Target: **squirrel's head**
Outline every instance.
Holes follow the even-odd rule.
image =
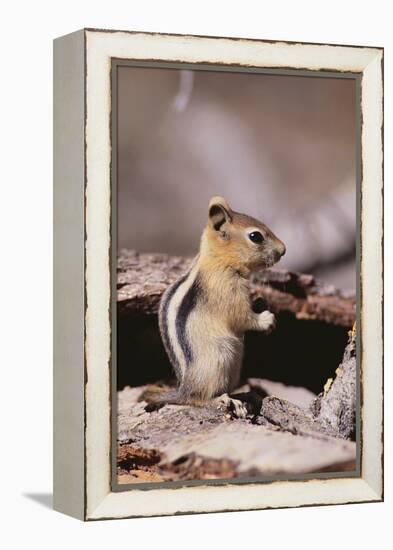
[[[244,267],[248,270],[253,270],[259,268],[270,267],[281,259],[286,250],[284,243],[276,237],[266,225],[252,217],[233,211],[223,197],[215,196],[209,201],[208,223],[202,238],[202,250],[206,250],[210,254],[240,270]]]

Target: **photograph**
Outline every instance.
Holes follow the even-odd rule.
[[[264,69],[111,59],[111,198],[112,312],[111,316],[112,422],[112,491],[124,491],[134,487],[176,487],[199,482],[216,484],[360,476],[360,388],[359,365],[360,334],[359,205],[360,163],[360,79],[351,73]]]

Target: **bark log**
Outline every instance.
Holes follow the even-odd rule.
[[[317,423],[310,419],[305,423],[297,417],[295,429],[281,418],[280,425],[270,421],[264,414],[270,406],[278,414],[277,403],[286,402],[277,397],[268,397],[263,400],[268,406],[262,408],[262,414],[256,417],[251,416],[246,419],[233,419],[230,415],[214,409],[167,405],[158,411],[149,413],[144,410],[145,403],[136,401],[143,388],[126,388],[119,394],[118,483],[136,483],[157,481],[203,479],[225,479],[243,477],[302,474],[329,471],[346,471],[355,469],[356,448],[355,443],[332,436]],[[293,404],[291,412],[302,410]]]
[[[251,414],[245,419],[236,419],[216,409],[172,406],[167,405],[158,411],[147,413],[143,402],[137,402],[144,387],[125,388],[118,392],[118,451],[117,462],[119,483],[135,483],[187,479],[208,479],[297,474],[328,471],[351,471],[355,469],[356,444],[348,438],[354,438],[355,429],[356,377],[356,332],[352,330],[342,361],[337,369],[335,379],[327,380],[323,392],[317,396],[306,388],[294,387],[258,378],[251,378],[237,391],[258,393],[262,406],[259,414]],[[277,313],[289,313],[299,320],[318,321],[341,327],[345,338],[345,328],[352,327],[355,319],[355,299],[331,288],[317,284],[312,276],[275,270],[255,274],[252,284],[252,296],[255,308],[261,310],[267,308]],[[188,269],[191,260],[160,254],[141,254],[131,251],[122,251],[118,263],[118,308],[120,320],[133,317],[137,326],[141,319],[152,319],[157,313],[160,298],[165,289]],[[313,360],[318,369],[318,354]],[[298,365],[289,365],[296,372]]]
[[[349,333],[349,340],[345,350],[342,362],[336,370],[336,375],[335,379],[329,378],[325,385],[324,390],[315,400],[311,405],[310,409],[315,419],[324,426],[325,429],[336,431],[340,437],[347,438],[354,438],[356,426],[355,420],[356,414],[356,325],[353,330]]]
[[[312,276],[280,270],[269,270],[257,272],[252,278],[251,294],[257,308],[263,309],[268,308],[275,313],[286,312],[292,313],[298,320],[318,320],[334,325],[351,328],[355,320],[355,297],[342,294],[339,290],[316,283]],[[166,287],[187,271],[192,259],[162,254],[142,254],[129,250],[122,250],[119,256],[118,263],[117,290],[118,310],[120,314],[147,315],[157,315],[160,298]]]
[[[349,334],[349,338],[342,361],[336,370],[336,379],[329,378],[325,384],[324,389],[318,396],[305,406],[299,406],[287,400],[274,397],[264,399],[261,412],[263,416],[276,425],[293,433],[306,434],[314,431],[345,439],[355,439],[356,425],[356,327]]]

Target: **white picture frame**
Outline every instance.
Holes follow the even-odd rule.
[[[383,497],[383,108],[383,48],[295,43],[85,29],[55,40],[54,46],[54,153],[55,223],[54,246],[55,294],[54,367],[54,509],[84,520],[91,520],[193,513],[381,501]],[[237,67],[359,73],[361,80],[361,133],[360,230],[361,252],[360,264],[361,366],[361,469],[359,477],[259,483],[185,486],[177,488],[132,489],[116,493],[111,490],[111,214],[111,59],[129,59],[140,61],[197,64],[210,63]]]

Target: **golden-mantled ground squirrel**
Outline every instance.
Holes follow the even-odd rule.
[[[269,331],[275,326],[275,316],[270,312],[254,313],[251,307],[249,281],[252,270],[269,267],[277,262],[285,252],[285,245],[260,221],[232,210],[224,198],[215,195],[209,203],[208,223],[202,234],[200,252],[193,262],[190,271],[170,286],[162,296],[159,311],[159,323],[162,339],[178,381],[178,389],[171,391],[147,391],[142,395],[151,409],[166,404],[187,404],[199,406],[210,403],[230,408],[239,417],[245,416],[247,409],[241,401],[227,396],[238,386],[243,353],[244,332],[250,330]]]

